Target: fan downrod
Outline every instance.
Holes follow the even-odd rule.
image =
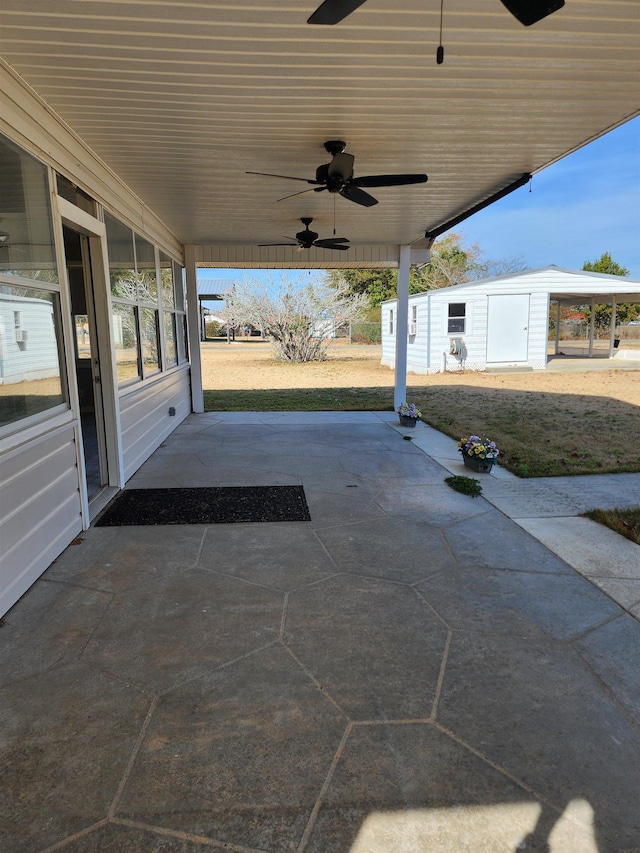
[[[324,143],[324,148],[330,155],[334,156],[338,154],[343,153],[347,146],[347,144],[345,141],[337,140],[329,140]]]

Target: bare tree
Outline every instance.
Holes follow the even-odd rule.
[[[297,281],[281,279],[279,283],[270,280],[266,285],[255,279],[247,279],[237,284],[227,296],[222,315],[229,324],[235,326],[247,324],[259,330],[274,347],[278,358],[284,361],[297,362],[320,361],[327,358],[326,348],[338,329],[361,317],[368,307],[368,299],[365,295],[351,296],[346,285],[341,287],[331,286],[321,279],[308,280],[301,276]]]
[[[476,261],[474,270],[470,274],[470,280],[477,280],[502,276],[511,275],[522,272],[527,268],[523,260],[522,256],[518,256],[494,259],[482,257]]]

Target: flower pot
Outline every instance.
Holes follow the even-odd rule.
[[[415,427],[417,422],[417,418],[412,417],[400,414],[399,416],[400,420],[400,424],[405,427]]]
[[[470,468],[477,473],[489,473],[492,469],[495,460],[493,458],[489,459],[472,456],[464,453],[462,454],[464,465]]]

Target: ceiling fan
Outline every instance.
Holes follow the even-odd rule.
[[[299,249],[297,250],[309,249],[313,247],[332,250],[345,251],[350,248],[348,239],[343,237],[336,237],[324,239],[318,239],[318,233],[311,231],[309,227],[313,220],[311,217],[302,217],[301,221],[305,226],[305,230],[297,233],[294,237],[285,239],[298,241],[295,243],[279,243],[259,244],[259,246],[289,246]]]
[[[565,0],[501,0],[504,6],[525,26],[529,26],[546,17],[564,6]],[[367,0],[325,0],[309,18],[306,23],[332,25],[340,22],[363,4]]]
[[[246,172],[251,174],[288,179],[315,185],[313,190],[306,190],[278,199],[280,201],[306,192],[327,190],[331,193],[337,193],[348,200],[369,208],[379,202],[362,188],[408,185],[427,182],[427,174],[402,174],[353,177],[354,155],[344,153],[346,142],[339,140],[331,140],[324,143],[325,150],[333,156],[331,162],[317,167],[315,180],[260,172]]]

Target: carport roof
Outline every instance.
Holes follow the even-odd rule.
[[[444,64],[436,65],[440,7],[438,0],[370,0],[333,28],[306,24],[318,1],[282,0],[278,3],[142,0],[104,0],[79,3],[69,0],[3,0],[0,42],[1,72],[22,78],[70,130],[104,162],[172,232],[180,243],[199,245],[198,263],[230,266],[377,266],[396,261],[398,244],[419,243],[425,235],[527,174],[540,170],[638,113],[638,56],[640,52],[640,11],[636,0],[570,0],[564,8],[529,28],[521,26],[498,0],[451,0],[444,8]],[[245,174],[254,171],[309,178],[329,159],[322,144],[329,139],[344,139],[355,158],[355,175],[426,171],[428,184],[371,190],[380,203],[368,209],[326,192],[309,192],[281,202],[279,198],[309,188],[305,183]],[[349,239],[353,248],[345,253],[257,247],[259,243],[281,242],[300,230],[300,216],[313,216],[313,229],[326,238],[334,232],[334,201],[336,233]],[[85,189],[99,196],[88,169]]]
[[[221,301],[225,300],[228,293],[235,283],[233,279],[219,279],[205,278],[197,282],[197,288],[198,298],[202,301]]]
[[[495,277],[466,282],[448,287],[411,295],[409,299],[414,300],[424,296],[428,293],[432,295],[442,294],[445,299],[453,292],[459,295],[464,291],[499,283],[507,284],[513,282],[517,285],[521,279],[536,277],[540,283],[538,289],[548,291],[550,300],[573,304],[594,300],[599,303],[608,303],[615,297],[617,303],[630,302],[640,302],[640,279],[583,271],[570,270],[554,265],[549,265],[542,268],[530,269]]]

